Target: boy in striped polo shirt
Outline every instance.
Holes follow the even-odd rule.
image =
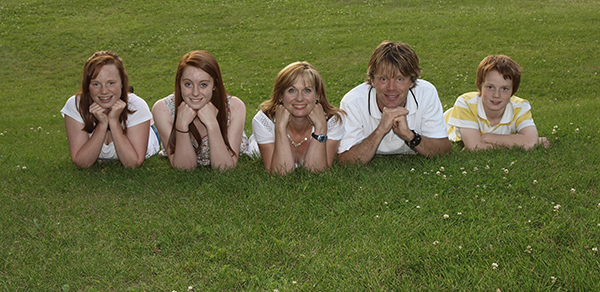
[[[520,83],[522,68],[508,56],[500,55],[490,55],[482,60],[477,71],[476,84],[478,91],[464,94],[458,97],[453,108],[448,109],[444,114],[444,118],[448,126],[449,139],[455,142],[463,140],[466,150],[479,150],[497,147],[504,147],[511,148],[516,146],[526,149],[531,149],[540,143],[547,147],[551,144],[546,137],[538,137],[538,133],[531,114],[531,107],[528,101],[514,96],[518,89]]]

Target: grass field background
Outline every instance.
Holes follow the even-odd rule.
[[[6,1],[0,5],[0,291],[367,291],[593,291],[600,289],[599,99],[600,5],[598,1],[237,1],[131,1],[112,3],[97,1]],[[473,90],[478,62],[489,54],[508,54],[525,69],[518,95],[530,101],[539,134],[551,138],[552,147],[525,152],[518,149],[463,153],[460,145],[453,145],[452,154],[434,159],[415,157],[377,157],[370,165],[335,167],[328,173],[314,174],[301,170],[285,177],[266,174],[261,161],[242,157],[236,169],[222,173],[207,169],[184,172],[172,170],[166,158],[152,157],[136,170],[126,170],[118,163],[98,163],[89,169],[79,169],[71,163],[60,110],[69,96],[77,92],[84,61],[96,50],[113,50],[122,57],[135,92],[150,104],[174,91],[174,74],[179,58],[190,50],[206,49],[218,59],[228,92],[241,98],[247,105],[246,131],[251,133],[251,120],[261,102],[269,97],[277,72],[292,61],[305,60],[315,65],[325,79],[329,100],[336,106],[346,92],[364,80],[367,63],[374,48],[383,40],[406,41],[419,54],[424,78],[436,86],[445,109],[450,108],[458,95]]]

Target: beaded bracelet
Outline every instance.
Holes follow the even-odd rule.
[[[182,131],[176,128],[175,129],[176,131],[180,133],[189,133],[189,129],[188,131]]]

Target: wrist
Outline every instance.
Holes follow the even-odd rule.
[[[413,134],[413,138],[409,140],[405,140],[405,144],[409,146],[410,148],[414,150],[421,142],[421,136],[418,134],[413,130],[411,130],[412,134]]]

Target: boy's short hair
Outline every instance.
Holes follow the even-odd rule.
[[[479,92],[481,93],[481,88],[487,74],[491,71],[496,70],[503,76],[505,80],[512,80],[513,84],[512,89],[512,95],[515,95],[519,87],[522,72],[522,68],[513,60],[509,57],[504,55],[489,55],[483,59],[480,63],[478,67],[476,81],[476,85]]]
[[[408,44],[389,41],[384,41],[380,44],[379,44],[372,55],[368,64],[367,73],[367,78],[366,82],[371,85],[374,85],[375,74],[379,74],[387,70],[398,70],[405,78],[410,78],[413,83],[421,76],[421,70],[419,66],[419,61],[417,56],[413,49]]]

